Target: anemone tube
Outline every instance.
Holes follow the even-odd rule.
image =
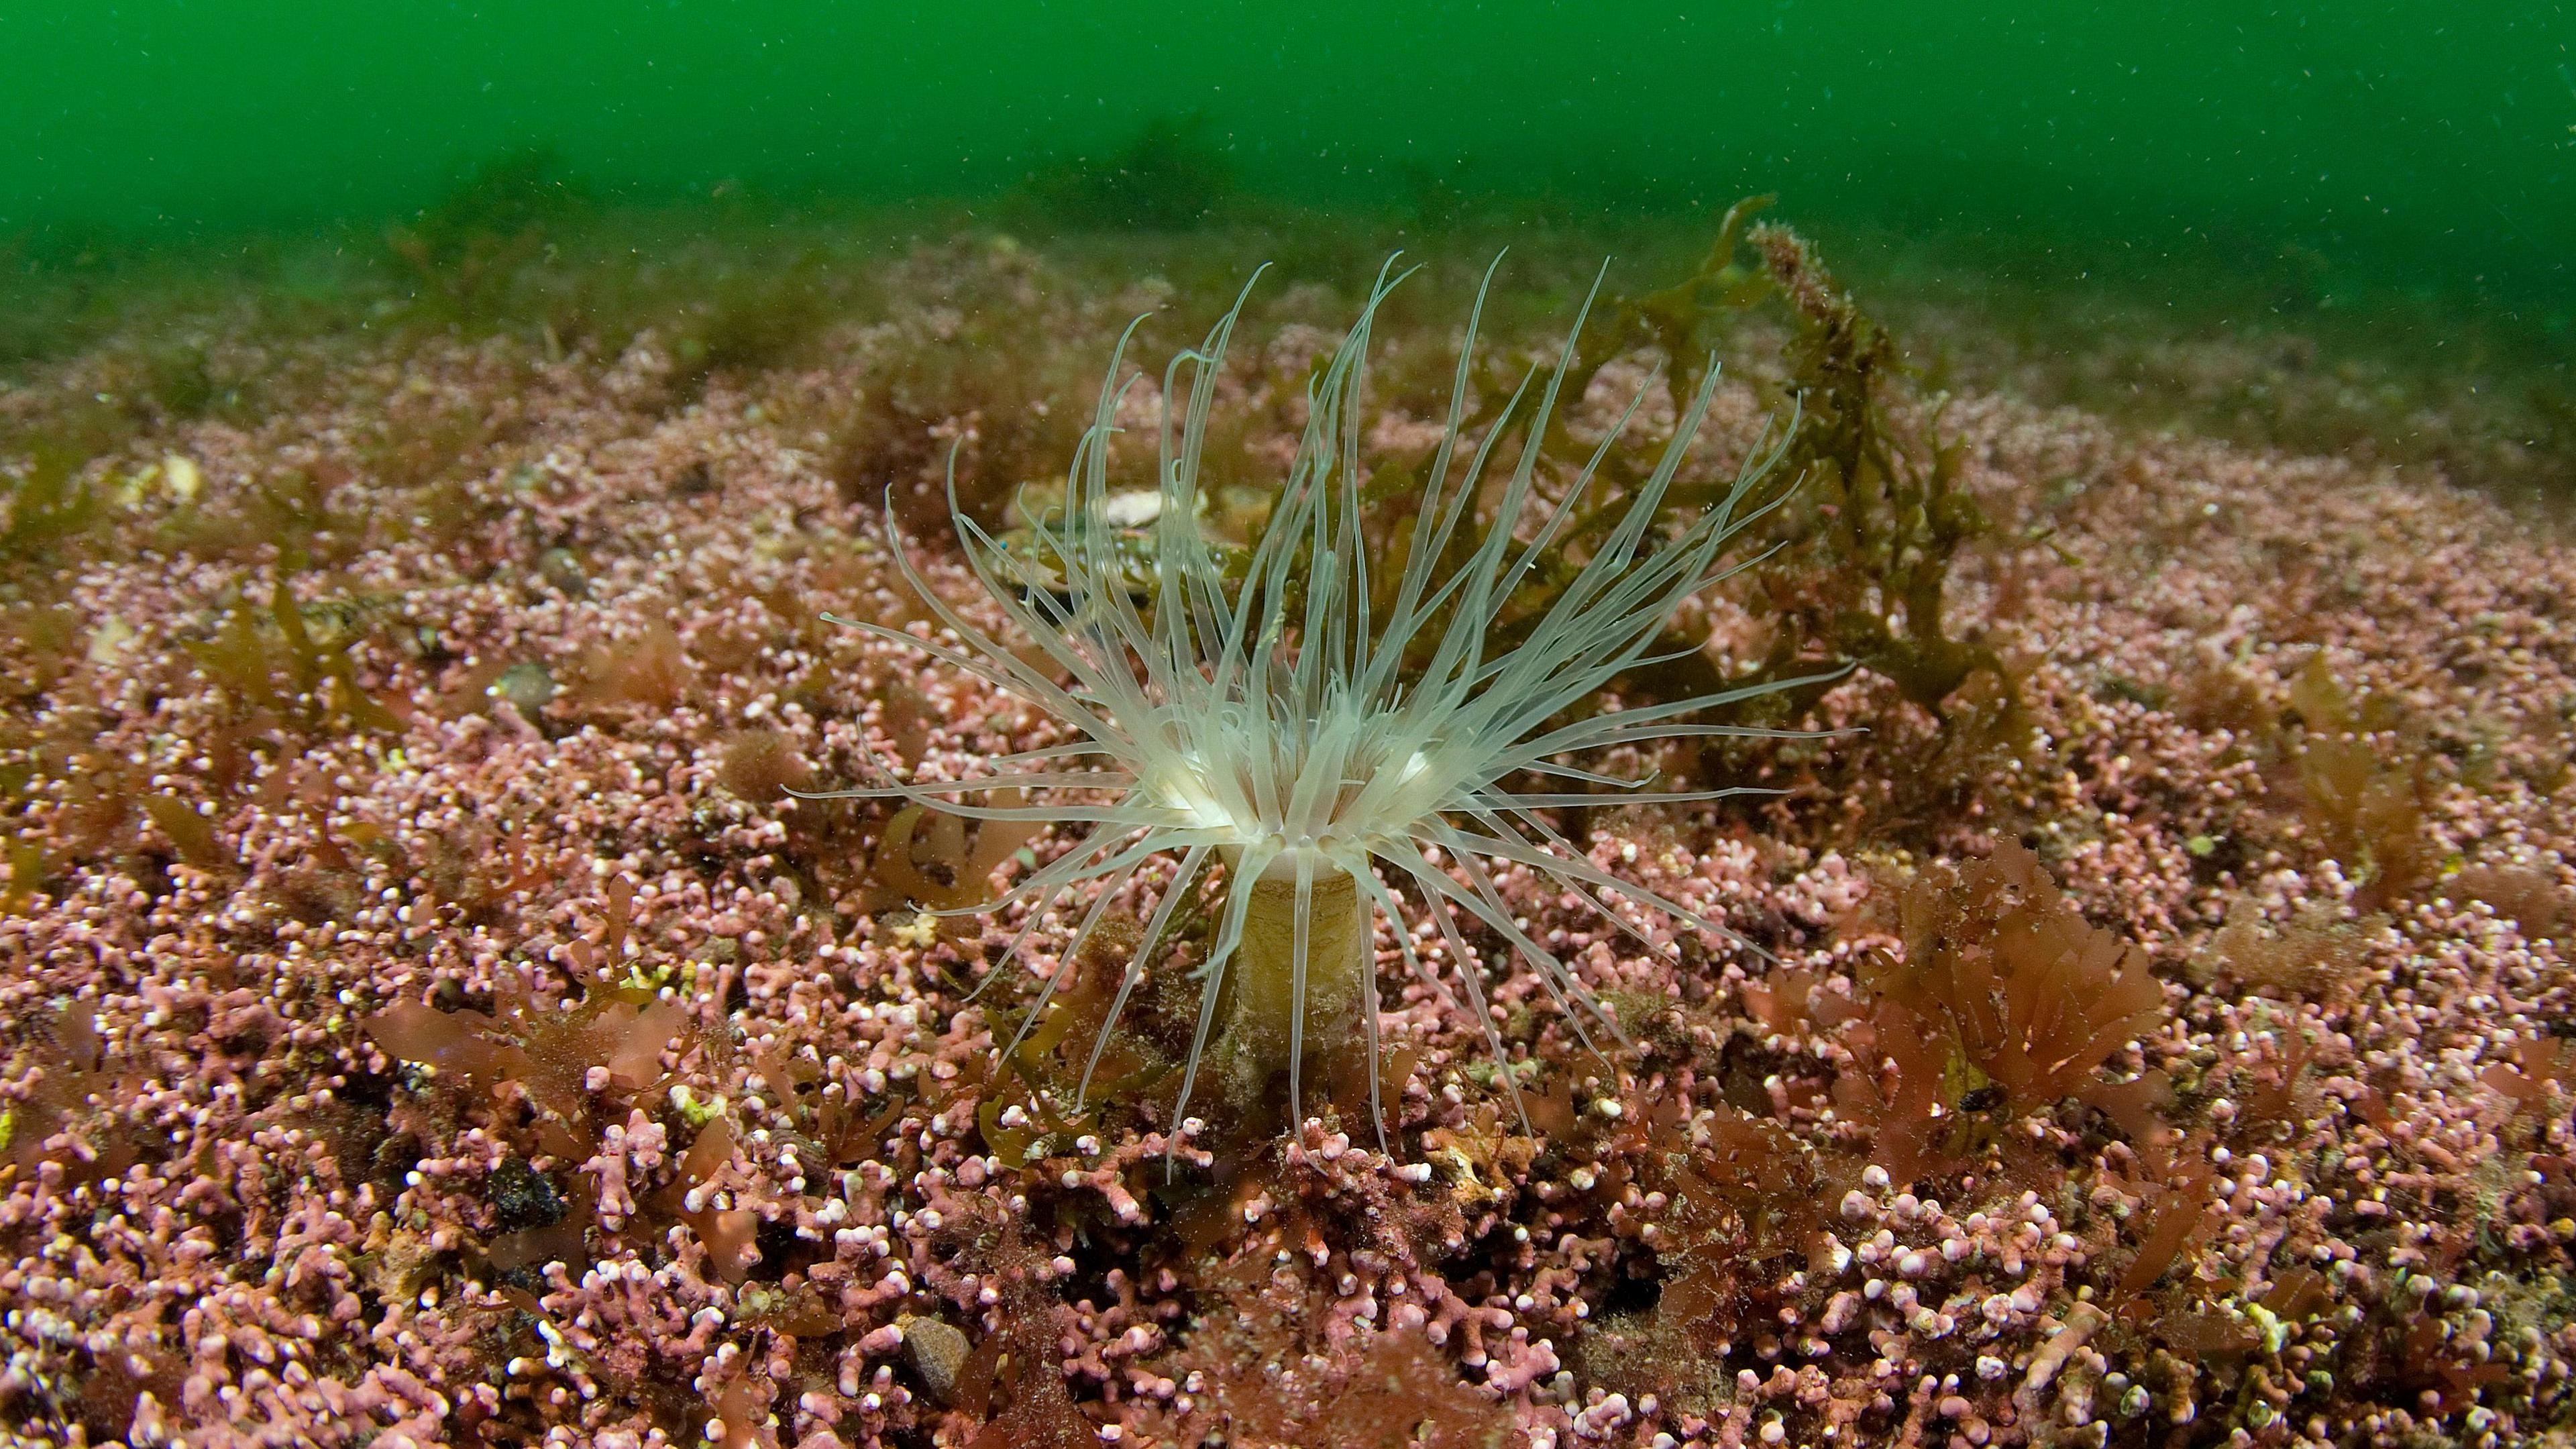
[[[1197,347],[1177,354],[1164,374],[1151,576],[1142,590],[1109,522],[1108,443],[1128,387],[1123,335],[1069,470],[1063,512],[1033,522],[1036,545],[1057,567],[1039,571],[957,508],[952,462],[951,505],[966,561],[1003,614],[1055,668],[1022,658],[937,595],[912,561],[889,505],[886,527],[896,565],[956,642],[833,619],[927,654],[1053,713],[1080,742],[997,757],[989,778],[902,782],[870,753],[867,763],[893,783],[807,798],[897,798],[974,819],[1091,823],[1089,836],[978,912],[1026,903],[1026,923],[985,982],[1001,978],[1058,901],[1098,884],[1020,1032],[1027,1034],[1126,885],[1158,857],[1180,857],[1125,969],[1076,1093],[1086,1099],[1108,1038],[1200,872],[1222,865],[1226,883],[1169,1140],[1176,1145],[1212,1038],[1227,1044],[1242,1089],[1262,1090],[1284,1066],[1291,1124],[1302,1123],[1302,1068],[1309,1046],[1359,1033],[1371,1064],[1382,1062],[1372,923],[1383,913],[1407,967],[1456,1008],[1459,1000],[1405,930],[1408,892],[1444,943],[1464,1004],[1498,1063],[1505,1057],[1460,916],[1489,928],[1531,967],[1588,1049],[1587,1013],[1624,1043],[1618,1024],[1564,963],[1514,921],[1488,861],[1546,874],[1633,937],[1658,947],[1609,897],[1749,946],[1718,923],[1595,866],[1541,812],[1604,802],[1602,793],[1505,789],[1519,774],[1614,790],[1623,803],[1695,803],[1762,791],[1746,787],[1660,791],[1562,762],[1560,756],[1666,739],[1807,733],[1691,721],[1690,716],[1803,681],[1772,682],[1545,726],[1647,657],[1674,607],[1755,560],[1721,563],[1727,545],[1763,510],[1745,506],[1780,455],[1787,430],[1767,428],[1722,499],[1668,534],[1653,527],[1718,384],[1714,358],[1624,513],[1515,648],[1490,652],[1495,619],[1560,537],[1645,395],[1643,388],[1524,540],[1515,529],[1536,494],[1543,438],[1574,356],[1580,313],[1552,368],[1533,367],[1481,439],[1463,436],[1471,360],[1492,268],[1479,289],[1391,603],[1377,611],[1362,523],[1359,410],[1373,319],[1400,276],[1389,262],[1352,327],[1310,387],[1310,416],[1267,525],[1235,586],[1198,524],[1198,474],[1222,361],[1251,285]],[[1519,438],[1491,524],[1459,565],[1440,573],[1516,431]],[[1001,791],[1078,792],[1086,804],[975,804],[951,797]],[[1376,1069],[1369,1070],[1370,1111],[1386,1144]]]

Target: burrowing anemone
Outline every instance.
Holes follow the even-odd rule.
[[[888,783],[832,796],[894,797],[975,819],[1090,823],[1088,837],[983,910],[1026,904],[1028,921],[989,981],[1004,972],[1057,902],[1096,888],[1027,1021],[1035,1022],[1126,885],[1160,858],[1179,857],[1125,970],[1078,1090],[1086,1095],[1109,1034],[1203,870],[1222,869],[1226,896],[1201,965],[1198,1012],[1173,1121],[1183,1118],[1212,1042],[1224,1043],[1238,1092],[1265,1092],[1284,1069],[1291,1123],[1302,1121],[1302,1069],[1309,1050],[1357,1038],[1380,1061],[1373,922],[1382,914],[1408,967],[1454,1004],[1448,983],[1415,949],[1406,921],[1427,916],[1491,1052],[1504,1055],[1460,913],[1508,942],[1590,1044],[1583,1017],[1620,1029],[1568,967],[1515,921],[1486,862],[1514,863],[1549,877],[1643,941],[1610,896],[1710,933],[1724,928],[1594,865],[1547,822],[1551,808],[1605,803],[1603,794],[1510,788],[1514,780],[1611,787],[1621,802],[1707,802],[1740,789],[1652,790],[1566,762],[1581,753],[1678,737],[1770,733],[1691,718],[1761,687],[1555,722],[1646,656],[1676,605],[1742,566],[1721,561],[1779,451],[1761,446],[1698,516],[1657,525],[1717,381],[1713,364],[1683,408],[1656,465],[1555,598],[1506,651],[1490,642],[1508,601],[1567,540],[1611,444],[1608,438],[1569,476],[1550,480],[1540,443],[1565,381],[1580,317],[1552,369],[1535,369],[1477,438],[1464,425],[1481,290],[1462,346],[1443,433],[1425,471],[1409,538],[1377,562],[1362,535],[1360,408],[1372,319],[1397,278],[1382,274],[1363,311],[1310,388],[1310,417],[1259,542],[1230,570],[1201,531],[1197,482],[1219,371],[1242,301],[1165,371],[1149,569],[1112,527],[1108,445],[1128,386],[1122,339],[1069,472],[1064,507],[1033,526],[1035,561],[956,511],[964,557],[996,605],[1054,668],[1035,665],[945,603],[913,566],[888,508],[892,554],[954,643],[841,620],[932,656],[1055,714],[1081,741],[997,758],[988,778]],[[999,791],[1069,793],[1064,803],[977,804],[953,798]],[[1499,503],[1471,548],[1474,503],[1500,480]],[[1384,1123],[1370,1070],[1371,1115]]]

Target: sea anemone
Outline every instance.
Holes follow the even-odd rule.
[[[1457,987],[1498,1062],[1504,1054],[1459,917],[1482,924],[1530,965],[1588,1047],[1587,1013],[1616,1036],[1620,1026],[1567,967],[1513,917],[1488,861],[1527,867],[1582,898],[1620,929],[1669,953],[1610,905],[1610,896],[1718,936],[1725,928],[1595,865],[1548,823],[1547,811],[1606,803],[1697,803],[1746,792],[1742,787],[1656,791],[1570,763],[1580,753],[1684,737],[1778,733],[1691,718],[1777,686],[1759,685],[1643,707],[1569,715],[1650,653],[1676,606],[1744,565],[1721,562],[1727,545],[1759,511],[1756,489],[1780,456],[1770,432],[1697,514],[1657,527],[1717,382],[1714,361],[1615,522],[1574,528],[1583,500],[1644,392],[1548,503],[1539,497],[1544,440],[1583,325],[1579,316],[1552,368],[1535,368],[1474,439],[1465,423],[1481,287],[1401,562],[1373,560],[1363,529],[1360,405],[1373,318],[1399,277],[1390,268],[1310,389],[1310,420],[1256,545],[1228,556],[1203,534],[1198,479],[1219,372],[1243,299],[1163,375],[1157,491],[1111,492],[1108,454],[1129,377],[1123,336],[1069,471],[1062,509],[1039,518],[1014,548],[951,506],[967,564],[1049,669],[978,627],[925,583],[887,509],[892,556],[954,642],[839,620],[929,655],[1053,713],[1080,742],[998,757],[988,778],[894,783],[832,794],[900,799],[979,820],[1092,823],[1089,837],[980,911],[1026,902],[1028,923],[987,981],[998,979],[1057,901],[1099,883],[1026,1022],[1035,1023],[1125,886],[1159,857],[1179,857],[1124,972],[1076,1093],[1086,1097],[1105,1042],[1202,871],[1221,867],[1227,887],[1213,943],[1196,969],[1199,1009],[1172,1121],[1183,1120],[1211,1044],[1222,1044],[1239,1102],[1268,1091],[1284,1069],[1291,1124],[1302,1122],[1302,1067],[1310,1048],[1359,1037],[1380,1062],[1373,919],[1382,912],[1407,965],[1453,1006],[1458,999],[1412,944],[1405,894],[1444,940]],[[1493,644],[1508,605],[1549,568],[1569,577],[1506,650]],[[961,803],[957,794],[1076,791],[1070,803]],[[1115,525],[1151,513],[1148,563]],[[1480,541],[1468,542],[1475,500],[1500,492]],[[1385,1132],[1372,1068],[1370,1111]]]

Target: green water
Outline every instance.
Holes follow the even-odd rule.
[[[476,161],[538,147],[593,196],[660,203],[733,191],[792,198],[989,200],[1074,157],[1110,155],[1156,121],[1189,116],[1241,195],[1326,209],[1401,208],[1431,197],[1607,217],[1673,213],[1768,189],[1808,223],[1960,236],[2015,256],[2061,256],[2072,268],[2131,256],[2290,269],[2325,291],[2370,286],[2473,297],[2511,309],[2563,313],[2576,226],[2576,18],[2559,3],[2003,5],[1759,0],[1755,3],[1483,4],[716,3],[125,2],[0,10],[0,232],[18,255],[380,225],[426,203]]]

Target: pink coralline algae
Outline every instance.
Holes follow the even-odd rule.
[[[109,507],[45,593],[13,584],[1,760],[14,845],[0,939],[0,1422],[13,1443],[226,1446],[1521,1445],[2512,1444],[2565,1434],[2576,1403],[2570,1052],[2576,549],[2485,495],[2390,468],[2245,451],[1973,394],[1942,416],[1993,529],[1955,568],[1950,606],[2011,668],[2013,708],[1939,723],[1866,674],[1827,695],[1814,722],[1866,730],[1730,754],[1778,798],[1561,812],[1588,861],[1740,932],[1749,945],[1638,913],[1626,934],[1541,872],[1497,875],[1514,917],[1616,1015],[1631,1045],[1594,1055],[1496,934],[1377,923],[1384,1057],[1308,1087],[1306,1122],[1267,1124],[1215,1094],[1171,1120],[1183,997],[1151,986],[1113,1023],[1107,992],[1171,871],[1129,881],[1094,944],[1065,957],[1079,913],[956,915],[1067,847],[1062,831],[971,830],[883,802],[795,802],[785,789],[863,777],[871,756],[933,781],[1065,740],[1041,712],[910,650],[821,623],[826,610],[936,637],[884,552],[876,490],[836,481],[825,417],[894,367],[917,318],[835,337],[830,365],[680,384],[653,333],[606,357],[508,339],[321,344],[302,400],[260,421],[177,423],[87,465]],[[1994,1066],[2055,1029],[2014,930],[2138,963],[2097,1041],[2017,1078]],[[1222,395],[1265,457],[1292,433],[1302,369],[1323,341],[1273,344]],[[2024,1047],[1903,994],[1938,955]],[[1406,971],[1405,946],[1446,973],[1484,969],[1502,1059],[1457,1002]],[[1764,413],[1753,384],[1728,383],[1707,424],[1713,456],[1741,453]],[[405,466],[401,436],[472,419],[459,468]],[[1027,286],[1026,254],[971,247],[915,263]],[[1000,623],[936,541],[919,560],[949,602]],[[85,379],[79,359],[0,398],[18,421]],[[1730,648],[1765,625],[1725,595],[1698,622]],[[1398,401],[1371,436],[1399,449],[1426,427]],[[1695,762],[1663,754],[1592,765],[1629,779]],[[1094,1101],[1069,1090],[1106,1030]],[[1041,982],[1064,986],[1007,1057]]]

